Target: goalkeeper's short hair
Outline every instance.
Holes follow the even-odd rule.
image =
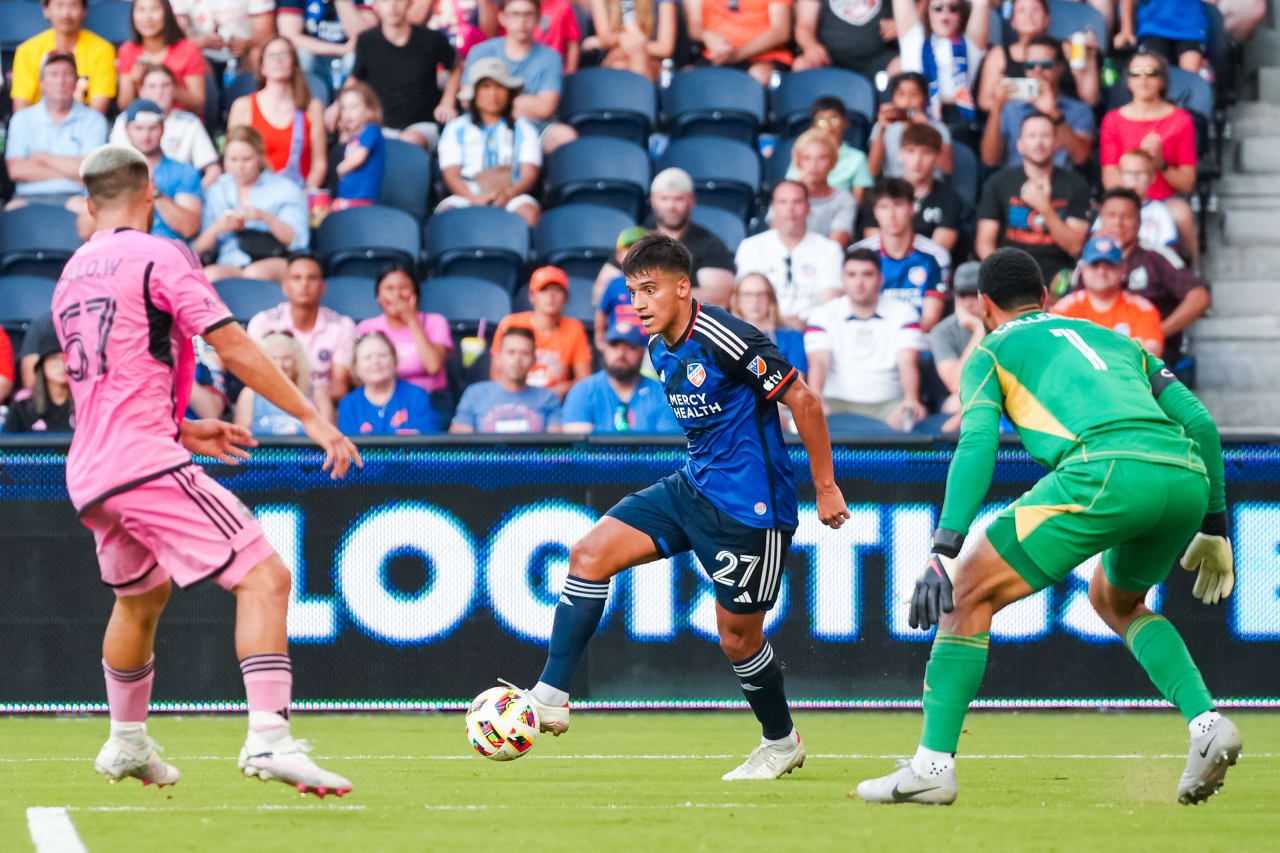
[[[979,291],[993,301],[997,307],[1005,311],[1040,303],[1045,287],[1040,266],[1030,254],[1018,248],[1007,247],[997,249],[982,262],[979,275]]]

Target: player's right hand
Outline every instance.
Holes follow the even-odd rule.
[[[846,503],[838,486],[833,486],[828,490],[818,490],[816,503],[819,516],[822,523],[833,529],[839,529],[850,516]]]
[[[325,459],[322,465],[322,470],[331,470],[331,479],[339,479],[346,475],[353,460],[357,467],[363,467],[363,461],[355,445],[332,424],[317,415],[304,421],[304,428],[311,439],[325,451]]]
[[[1229,596],[1234,587],[1234,559],[1230,541],[1226,534],[1225,514],[1215,514],[1206,517],[1205,522],[1187,547],[1180,561],[1182,568],[1188,571],[1196,571],[1197,575],[1193,588],[1193,596],[1210,606]]]
[[[909,623],[912,628],[928,630],[939,622],[942,613],[950,613],[954,608],[954,590],[952,581],[956,568],[956,559],[936,552],[931,554],[924,571],[916,583],[910,607]]]

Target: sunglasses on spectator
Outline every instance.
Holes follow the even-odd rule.
[[[1159,68],[1152,67],[1151,68],[1139,69],[1130,69],[1128,73],[1129,77],[1157,77],[1161,76]]]
[[[956,14],[961,14],[964,10],[964,5],[959,3],[953,3],[949,4],[936,4],[931,6],[930,10],[935,13],[939,13],[948,12]]]
[[[844,119],[837,117],[825,117],[812,122],[814,127],[825,128],[838,126],[844,122]]]
[[[1028,60],[1024,61],[1024,67],[1029,70],[1036,69],[1049,70],[1053,68],[1056,64],[1053,59],[1045,59],[1041,60]]]

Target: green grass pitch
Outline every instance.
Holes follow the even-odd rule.
[[[128,780],[109,786],[91,768],[107,727],[104,717],[0,718],[0,850],[31,850],[27,807],[64,806],[88,851],[332,851],[501,850],[752,851],[876,850],[947,851],[1244,851],[1280,849],[1280,713],[1234,712],[1246,749],[1220,794],[1196,808],[1179,806],[1173,796],[1186,751],[1186,729],[1177,713],[975,713],[969,717],[959,765],[960,798],[953,807],[873,806],[845,796],[858,780],[892,770],[892,757],[910,754],[919,735],[918,713],[810,712],[795,716],[810,755],[803,769],[776,782],[720,782],[756,741],[759,731],[748,712],[664,713],[576,712],[571,732],[558,739],[543,734],[530,755],[506,764],[478,758],[465,740],[462,714],[382,715],[295,715],[294,734],[313,740],[321,764],[351,777],[356,790],[340,800],[305,798],[283,785],[242,778],[234,763],[246,725],[240,716],[156,716],[148,727],[184,775],[178,786],[159,790]]]

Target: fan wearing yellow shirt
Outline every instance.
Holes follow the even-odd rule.
[[[76,91],[78,99],[104,114],[115,97],[117,81],[115,67],[116,52],[111,44],[99,36],[82,28],[87,12],[87,0],[43,0],[44,14],[52,28],[22,42],[15,53],[11,96],[15,112],[38,102],[41,98],[39,75],[44,57],[55,49],[74,53],[80,82]]]

